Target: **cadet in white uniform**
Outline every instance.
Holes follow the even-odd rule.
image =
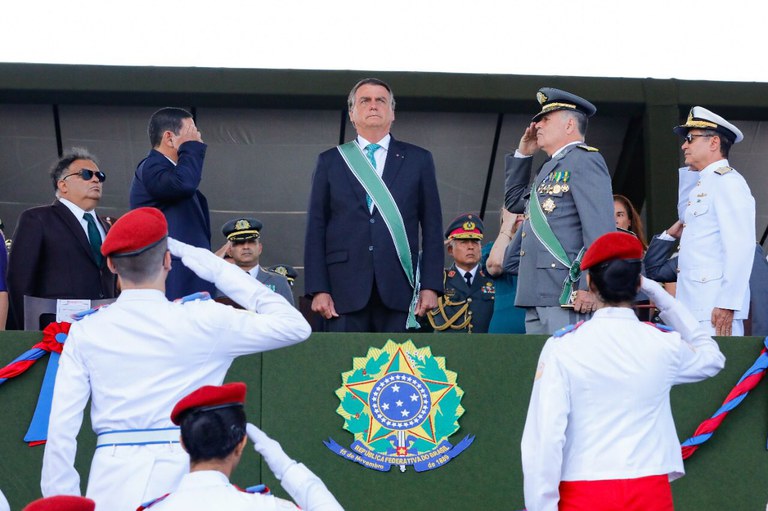
[[[43,495],[80,495],[80,478],[73,465],[86,401],[91,398],[91,422],[98,439],[86,494],[97,502],[97,511],[133,511],[142,502],[174,489],[188,468],[188,456],[179,445],[179,430],[169,421],[170,410],[181,397],[203,384],[221,384],[234,357],[288,346],[305,340],[311,332],[308,324],[294,307],[250,276],[206,250],[167,238],[167,224],[161,212],[153,208],[138,208],[119,219],[106,237],[101,250],[122,284],[120,299],[73,324],[62,354],[54,391],[41,483]],[[205,299],[170,302],[164,296],[164,282],[170,268],[171,253],[202,278],[210,281],[247,310],[239,310]]]
[[[227,385],[202,387],[179,401],[171,414],[171,420],[180,426],[184,447],[190,454],[190,473],[184,476],[177,490],[140,508],[155,511],[208,511],[214,509],[233,511],[261,511],[298,510],[292,502],[267,495],[247,493],[232,485],[228,479],[239,463],[246,443],[246,434],[254,443],[255,450],[260,453],[282,485],[302,509],[309,511],[343,511],[343,509],[318,477],[305,466],[288,457],[279,444],[252,424],[247,424],[243,407],[247,387],[242,383],[232,383]]]
[[[686,305],[711,335],[744,335],[743,320],[748,317],[750,296],[749,281],[753,262],[755,241],[755,201],[745,180],[738,172],[730,167],[727,157],[731,146],[744,138],[738,128],[718,115],[704,108],[697,106],[692,108],[685,124],[674,128],[675,133],[684,137],[682,148],[689,170],[698,172],[698,180],[690,187],[683,219],[685,225],[680,242],[679,265],[676,297]]]
[[[639,277],[643,247],[636,237],[615,231],[598,238],[583,258],[582,267],[589,270],[588,283],[599,300],[599,308],[591,320],[563,329],[548,340],[540,356],[521,444],[524,479],[525,503],[528,511],[563,511],[577,509],[596,511],[664,511],[673,509],[669,481],[684,474],[681,451],[670,408],[669,393],[672,385],[698,381],[717,374],[725,364],[717,345],[681,303],[665,292],[658,283]],[[666,331],[639,321],[631,306],[639,286],[660,309],[662,318],[677,331]]]

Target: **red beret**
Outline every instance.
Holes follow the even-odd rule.
[[[580,269],[585,270],[600,263],[610,260],[616,259],[627,260],[641,260],[643,256],[643,247],[641,243],[635,236],[620,232],[610,232],[598,238],[588,249],[581,262]]]
[[[173,423],[179,425],[181,415],[188,410],[201,408],[208,410],[244,404],[247,389],[245,383],[238,382],[216,386],[203,386],[184,397],[176,404],[171,413],[170,417]]]
[[[60,495],[36,500],[28,504],[22,511],[94,511],[95,507],[95,502],[88,498],[78,496]]]
[[[101,247],[101,253],[105,256],[111,256],[115,257],[137,255],[150,248],[165,238],[168,234],[168,228],[166,218],[160,210],[152,207],[142,207],[131,211],[119,218],[109,231]]]

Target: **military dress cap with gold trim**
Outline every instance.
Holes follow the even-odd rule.
[[[474,239],[483,240],[484,226],[482,220],[477,216],[473,214],[462,214],[451,221],[445,232],[445,237],[447,240],[458,239]]]
[[[537,100],[542,107],[541,111],[533,117],[532,121],[537,121],[543,116],[551,112],[560,110],[577,111],[582,113],[589,117],[593,116],[596,112],[596,107],[590,102],[574,94],[556,88],[544,87],[538,91],[536,96]]]
[[[291,266],[286,264],[279,264],[267,268],[267,270],[281,275],[285,277],[290,285],[293,286],[295,280],[298,276],[297,270]]]
[[[260,238],[260,232],[263,226],[262,222],[254,218],[236,218],[225,223],[222,227],[222,232],[228,241],[244,241],[256,239]]]
[[[680,136],[685,136],[691,129],[714,130],[728,138],[732,144],[741,142],[744,138],[742,133],[737,127],[720,116],[709,110],[700,106],[694,106],[689,113],[686,123],[673,128],[674,133]]]

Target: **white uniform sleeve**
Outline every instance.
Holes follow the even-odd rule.
[[[725,357],[720,351],[717,342],[701,327],[699,323],[683,304],[668,293],[656,282],[642,277],[641,289],[656,305],[661,310],[660,317],[680,335],[682,340],[679,351],[680,359],[680,365],[677,376],[673,384],[696,382],[715,375],[724,367]]]
[[[1,490],[0,492],[0,511],[10,511],[10,507],[8,502]]]
[[[290,466],[283,475],[281,484],[300,508],[306,511],[343,511],[343,508],[319,478],[304,465],[299,462]]]
[[[715,205],[723,255],[723,275],[715,306],[722,309],[738,310],[742,307],[745,297],[745,292],[749,292],[749,280],[754,259],[755,231],[755,202],[743,180],[739,179],[727,179],[731,176],[726,175],[718,183],[718,187],[722,186],[725,193],[714,194]]]
[[[543,348],[537,369],[521,443],[525,503],[527,511],[557,511],[559,499],[559,486],[561,478],[565,435],[570,409],[569,384],[556,358],[551,355],[557,341],[551,337]]]
[[[78,325],[74,324],[71,329],[60,359],[56,378],[49,421],[48,436],[44,451],[41,481],[41,489],[44,497],[59,495],[81,495],[80,478],[74,466],[77,443],[76,439],[81,427],[85,407],[90,395],[90,386],[88,372],[78,354],[74,340],[77,334]]]

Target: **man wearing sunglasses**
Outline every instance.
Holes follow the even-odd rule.
[[[737,127],[720,116],[700,106],[694,106],[685,123],[674,128],[674,132],[683,138],[681,147],[689,173],[695,174],[688,187],[682,184],[686,180],[681,176],[681,198],[688,199],[679,206],[683,224],[678,263],[677,298],[689,308],[710,334],[719,336],[744,335],[743,320],[748,317],[750,297],[749,282],[755,250],[755,202],[748,185],[743,177],[729,165],[728,157],[731,146],[744,140],[743,134]]]
[[[8,283],[11,305],[9,325],[17,329],[24,329],[24,296],[64,299],[103,299],[116,297],[116,276],[109,271],[99,250],[109,227],[95,212],[101,198],[106,175],[99,170],[95,157],[83,149],[74,148],[61,157],[51,170],[51,178],[57,199],[50,205],[32,208],[23,212],[18,221],[8,267]]]

